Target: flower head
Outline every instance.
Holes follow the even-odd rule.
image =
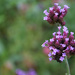
[[[19,69],[17,69],[16,72],[17,75],[27,75],[27,73]]]
[[[48,21],[51,25],[52,24],[58,23],[61,24],[63,27],[65,24],[65,22],[63,18],[65,17],[69,8],[67,5],[66,6],[65,4],[63,9],[61,9],[61,5],[60,7],[58,3],[54,3],[54,6],[49,8],[49,12],[48,13],[46,8],[46,11],[45,9],[43,13],[47,16],[44,17],[44,20]]]
[[[50,52],[48,55],[49,57],[50,62],[52,60],[56,60],[58,62],[62,62],[67,54],[67,56],[75,54],[75,42],[73,34],[75,33],[71,32],[69,33],[71,33],[68,37],[68,34],[69,32],[67,27],[65,26],[63,26],[63,33],[61,33],[60,28],[61,30],[61,26],[58,27],[58,32],[54,32],[53,34],[53,38],[51,39],[49,40],[51,41],[46,40],[45,43],[48,45],[44,46],[41,47],[44,47],[49,48]]]
[[[35,71],[36,70],[30,69],[30,70],[26,72],[19,69],[17,69],[16,72],[17,75],[37,75]]]

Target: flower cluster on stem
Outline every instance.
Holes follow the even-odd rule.
[[[56,60],[58,62],[62,62],[67,54],[67,56],[69,56],[75,54],[75,44],[74,35],[73,37],[74,32],[70,32],[70,33],[69,37],[68,34],[69,32],[67,27],[65,26],[63,26],[63,34],[61,31],[61,26],[58,27],[58,32],[54,32],[53,34],[53,38],[51,39],[49,40],[51,41],[45,40],[45,41],[42,45],[42,47],[45,47],[49,48],[50,52],[48,55],[49,57],[50,62],[52,60]]]
[[[65,25],[65,22],[63,18],[66,16],[67,12],[69,7],[66,5],[63,6],[65,7],[61,9],[61,6],[58,5],[58,3],[54,3],[54,6],[49,8],[49,12],[48,13],[46,8],[46,11],[45,9],[43,13],[46,15],[43,19],[47,21],[51,24],[59,23],[60,24],[63,26]]]

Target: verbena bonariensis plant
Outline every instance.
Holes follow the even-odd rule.
[[[75,55],[75,44],[74,35],[73,37],[74,32],[70,32],[70,35],[68,35],[69,32],[67,27],[63,25],[65,25],[65,22],[63,18],[66,16],[68,10],[66,9],[70,8],[66,5],[65,4],[63,9],[61,9],[61,6],[58,6],[58,3],[54,3],[54,6],[49,8],[49,14],[46,9],[44,12],[46,16],[45,15],[44,20],[47,20],[50,24],[54,24],[58,23],[58,25],[62,25],[63,27],[63,34],[61,31],[61,26],[58,26],[58,32],[54,32],[53,34],[53,38],[48,41],[49,40],[45,40],[45,41],[42,45],[42,47],[49,48],[50,51],[48,55],[49,57],[49,61],[53,60],[57,60],[56,61],[61,63],[61,61],[62,63],[64,59],[65,59],[67,67],[67,71],[68,71],[67,75],[70,75],[70,70],[67,58],[67,56]]]
[[[51,25],[52,24],[58,23],[62,25],[63,27],[65,24],[65,22],[63,18],[66,16],[67,12],[69,7],[66,5],[65,4],[63,9],[61,9],[61,6],[58,6],[58,3],[54,3],[54,6],[49,8],[49,12],[48,13],[46,8],[46,11],[45,9],[43,13],[45,13],[46,17],[45,15],[44,20],[48,21]]]
[[[17,69],[16,72],[17,75],[37,75],[35,71],[36,70],[31,69],[28,71],[23,71],[19,69]]]

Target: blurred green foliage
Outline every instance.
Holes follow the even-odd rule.
[[[43,21],[43,17],[45,16],[43,13],[44,10],[50,8],[48,7],[52,6],[52,1],[54,0],[0,0],[0,75],[16,75],[15,72],[17,68],[19,68],[26,71],[27,70],[30,68],[34,68],[36,71],[38,75],[65,75],[66,71],[66,67],[65,62],[61,63],[59,63],[55,61],[49,62],[48,57],[48,56],[43,53],[43,49],[42,49],[41,45],[44,41],[44,40],[48,39],[48,40],[52,37],[52,33],[57,30],[56,26],[53,26],[49,24],[45,21]],[[69,31],[71,31],[75,32],[75,2],[74,0],[70,1],[68,0],[68,1],[63,3],[62,5],[67,4],[71,7],[70,8],[66,17],[65,17],[67,28],[68,26]],[[74,75],[75,75],[75,56],[72,56],[69,60],[71,70],[71,74]]]

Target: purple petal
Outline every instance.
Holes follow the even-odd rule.
[[[65,58],[61,56],[59,59],[61,61],[65,60],[63,59]]]
[[[49,60],[50,62],[52,59],[52,57],[50,57]]]
[[[43,19],[43,20],[47,20],[48,18],[46,15]]]
[[[68,9],[71,8],[67,6],[69,5],[64,5],[64,8]]]

